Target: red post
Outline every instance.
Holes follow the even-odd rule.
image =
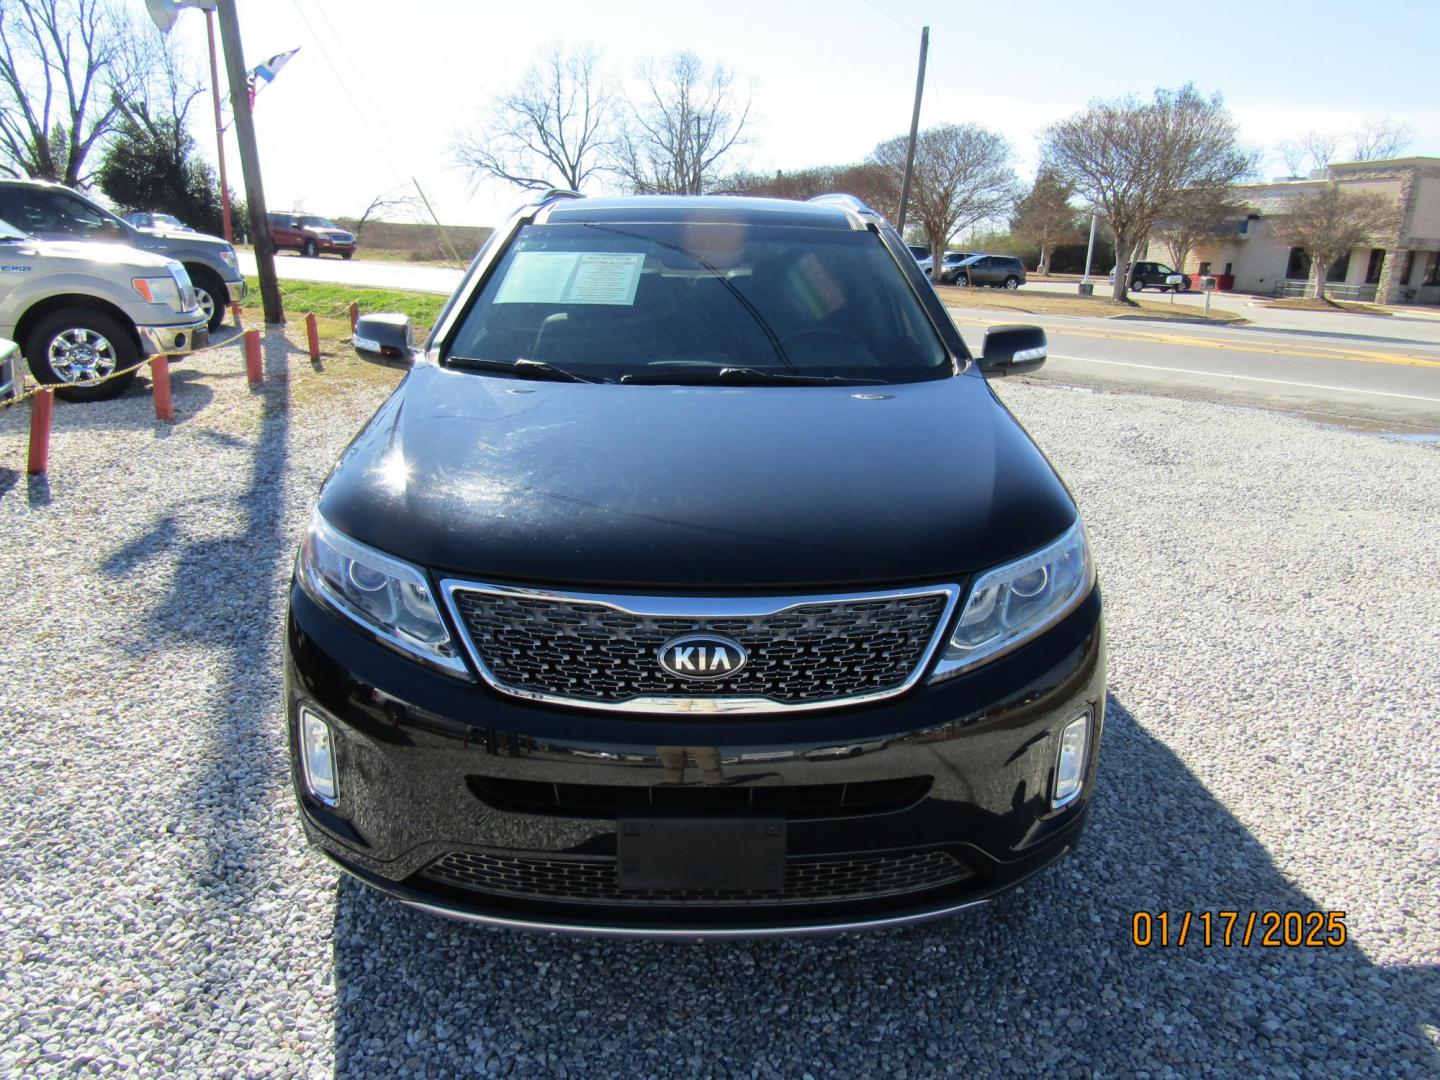
[[[163,421],[174,421],[174,412],[170,381],[169,358],[164,355],[157,355],[150,359],[153,388],[154,406],[156,418]]]
[[[349,306],[349,314],[352,331],[355,329],[359,314],[358,303],[352,302]]]
[[[242,327],[242,306],[238,303],[230,305],[237,329]]]
[[[32,399],[28,470],[29,475],[45,474],[48,467],[49,444],[54,405],[53,390],[43,389]]]
[[[307,335],[310,357],[311,361],[319,361],[321,357],[317,319],[314,313],[307,313],[305,317]]]
[[[262,383],[264,377],[261,356],[261,348],[260,335],[258,329],[252,329],[245,332],[244,341],[247,376],[249,382],[252,386]]]

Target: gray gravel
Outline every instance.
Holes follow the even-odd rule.
[[[107,405],[60,408],[49,484],[26,481],[22,410],[0,414],[0,570],[12,584],[0,670],[0,763],[0,1066],[7,1074],[376,1075],[923,1077],[942,1075],[1433,1075],[1440,1070],[1440,916],[1437,912],[1440,642],[1440,450],[1229,407],[1011,382],[1002,393],[1069,481],[1087,515],[1109,602],[1112,690],[1100,786],[1087,839],[1069,861],[992,906],[938,925],[860,937],[698,946],[535,937],[435,921],[341,880],[304,849],[285,782],[277,652],[286,576],[310,498],[338,452],[379,400],[375,389],[314,399],[309,365],[272,342],[268,389],[250,393],[236,349],[177,368],[177,425],[155,425],[141,392]],[[1339,950],[1135,948],[1129,942],[1132,911],[1344,909],[1353,937]],[[290,364],[299,374],[295,402],[280,377]]]

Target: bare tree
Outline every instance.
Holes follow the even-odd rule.
[[[122,104],[141,88],[157,55],[116,0],[0,0],[0,167],[11,174],[60,181],[73,187],[86,181],[85,162],[89,152],[118,124]]]
[[[1059,178],[1052,169],[1042,167],[1039,171],[1031,191],[1020,200],[1011,223],[1012,233],[1029,243],[1036,244],[1040,250],[1037,274],[1048,274],[1051,251],[1059,243],[1074,238],[1078,232],[1078,212],[1069,202],[1074,190],[1073,185]]]
[[[1083,111],[1045,130],[1042,157],[1062,178],[1074,184],[1079,194],[1101,209],[1115,234],[1117,262],[1125,258],[1133,268],[1138,248],[1158,219],[1175,208],[1182,191],[1226,188],[1253,170],[1253,157],[1239,148],[1235,123],[1218,95],[1206,100],[1189,84],[1177,90],[1156,89],[1152,102],[1132,98],[1093,102]],[[1130,274],[1122,265],[1114,283],[1112,301],[1125,303]]]
[[[1366,118],[1359,129],[1351,134],[1351,158],[1355,161],[1369,161],[1399,157],[1414,139],[1414,127],[1393,117],[1372,115]]]
[[[1281,142],[1278,148],[1290,176],[1307,176],[1312,171],[1326,168],[1338,151],[1341,139],[1337,136],[1312,130],[1295,139]]]
[[[696,54],[687,50],[674,54],[662,62],[644,61],[637,72],[644,91],[639,102],[632,101],[614,146],[611,167],[637,193],[700,194],[716,184],[716,173],[727,155],[745,142],[745,133],[751,118],[752,92],[736,90],[734,72],[721,64],[708,68]]]
[[[456,159],[475,177],[493,177],[531,189],[561,186],[578,191],[598,170],[608,137],[614,105],[599,69],[599,54],[587,46],[567,52],[556,44],[528,69],[517,88],[497,99],[481,132],[458,138],[451,149]]]
[[[370,222],[380,220],[380,215],[402,210],[412,213],[416,208],[416,197],[408,194],[405,188],[399,187],[377,194],[358,218],[354,220],[353,231],[358,242],[361,238],[365,227]]]
[[[1200,240],[1217,235],[1226,223],[1246,213],[1245,206],[1228,198],[1224,190],[1202,188],[1182,192],[1173,209],[1157,221],[1152,234],[1165,246],[1176,270],[1183,271],[1191,251]]]
[[[739,172],[726,177],[715,185],[715,189],[724,193],[803,200],[830,193],[843,193],[856,196],[877,212],[893,220],[898,211],[899,187],[891,172],[872,161],[844,166],[819,166],[771,174]]]
[[[1303,249],[1311,260],[1313,297],[1323,300],[1328,272],[1338,259],[1354,248],[1377,242],[1393,241],[1398,222],[1397,208],[1393,202],[1380,194],[1343,192],[1335,182],[1328,182],[1316,192],[1297,197],[1284,213],[1273,216],[1273,227],[1276,238],[1282,243]]]
[[[939,269],[947,242],[957,233],[987,220],[1000,217],[1013,210],[1019,186],[1010,164],[1012,153],[1008,142],[1000,135],[974,124],[932,127],[918,134],[912,181],[912,209]],[[871,158],[888,171],[898,187],[904,172],[908,137],[900,135],[876,146]]]

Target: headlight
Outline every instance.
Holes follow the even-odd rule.
[[[939,680],[973,668],[1012,649],[1044,631],[1077,606],[1089,592],[1096,578],[1082,524],[1078,521],[1055,542],[1026,557],[982,574],[974,585],[953,634],[944,649],[930,680]]]
[[[147,303],[167,305],[176,311],[183,311],[180,286],[172,274],[161,277],[137,277],[132,279],[132,287]]]
[[[223,262],[232,269],[237,269],[237,257],[233,248],[228,247],[221,250],[220,256]]]
[[[351,539],[331,528],[317,512],[313,517],[300,551],[297,575],[303,587],[313,598],[365,627],[386,644],[452,674],[468,678],[468,672],[441,617],[425,576],[418,568]]]

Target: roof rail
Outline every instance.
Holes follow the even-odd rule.
[[[573,190],[558,188],[550,188],[548,189],[535,189],[532,198],[528,201],[532,204],[539,204],[558,198],[585,198],[583,194]]]
[[[885,220],[882,214],[870,207],[862,200],[856,196],[844,193],[827,193],[807,199],[808,203],[834,206],[845,211],[853,220],[857,218],[880,222]],[[865,224],[862,220],[856,227],[865,228]]]

